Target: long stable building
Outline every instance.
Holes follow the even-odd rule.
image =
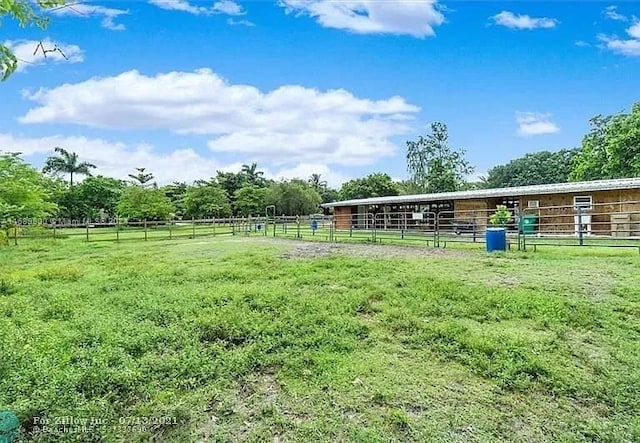
[[[474,222],[481,226],[486,226],[489,214],[499,205],[504,205],[513,210],[526,213],[535,213],[544,210],[544,215],[540,220],[540,224],[549,226],[566,224],[569,218],[573,219],[578,208],[583,212],[588,223],[587,229],[589,233],[603,234],[612,232],[612,221],[621,216],[626,217],[630,233],[640,233],[640,178],[621,179],[539,185],[454,192],[381,197],[351,200],[328,203],[321,206],[328,208],[333,208],[337,229],[349,229],[358,224],[358,220],[364,220],[368,214],[421,214],[449,214],[452,220],[470,219],[473,213]]]

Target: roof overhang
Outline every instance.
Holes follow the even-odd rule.
[[[433,201],[475,199],[505,197],[516,197],[530,195],[561,194],[630,189],[640,189],[640,178],[624,178],[626,179],[603,180],[539,185],[475,190],[439,193],[380,197],[339,201],[320,205],[327,208],[332,207],[389,204],[419,203]]]

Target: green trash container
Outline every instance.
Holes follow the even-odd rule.
[[[535,232],[538,221],[538,216],[533,214],[526,214],[520,217],[520,232],[526,235],[529,234],[534,234]]]

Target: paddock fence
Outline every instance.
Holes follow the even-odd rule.
[[[174,239],[225,236],[262,236],[335,242],[363,242],[408,244],[443,248],[458,243],[476,244],[482,247],[487,229],[492,227],[491,218],[496,209],[471,209],[434,212],[393,212],[389,211],[328,215],[235,217],[180,220],[64,220],[58,219],[36,220],[5,220],[2,225],[10,244],[18,245],[24,239],[57,239],[74,238],[84,241],[170,240]],[[640,202],[624,202],[593,204],[586,206],[553,206],[510,210],[512,215],[503,226],[507,232],[507,242],[509,249],[525,250],[556,246],[623,247],[640,248]]]

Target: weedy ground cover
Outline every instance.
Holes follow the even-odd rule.
[[[147,242],[96,242],[32,240],[0,250],[0,408],[14,412],[22,423],[21,439],[28,441],[92,440],[171,441],[337,441],[640,441],[640,258],[635,250],[559,249],[491,256],[477,250],[433,250],[374,245],[321,246],[261,238],[217,238]],[[101,424],[80,433],[44,431],[36,423],[61,417],[101,418]]]

